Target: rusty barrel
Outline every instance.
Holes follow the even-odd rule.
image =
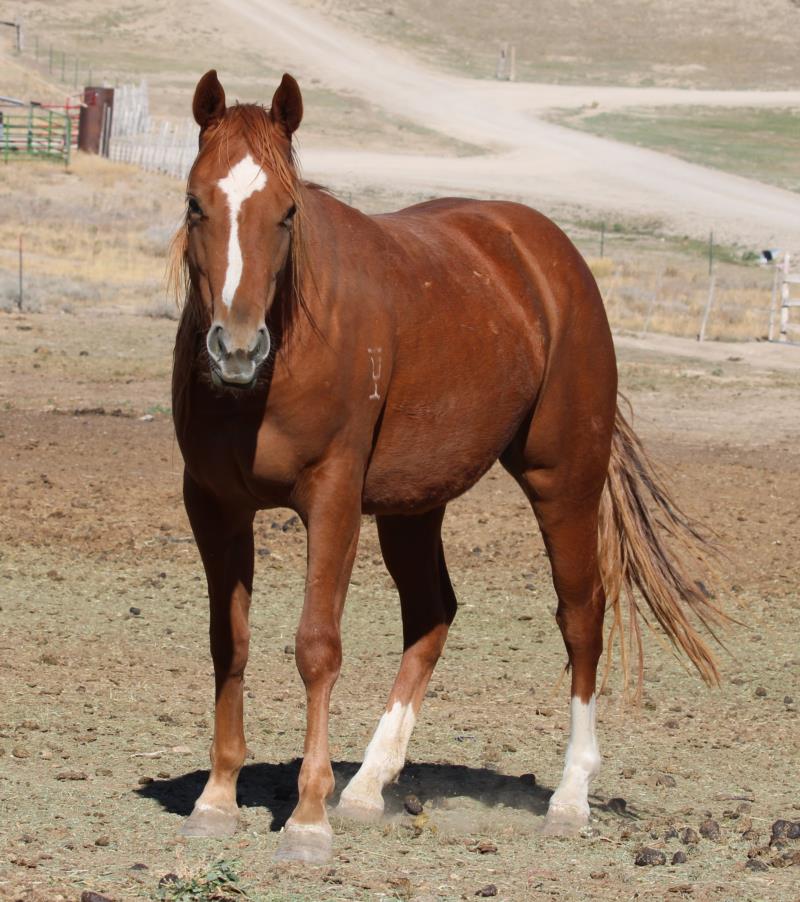
[[[105,87],[85,87],[79,120],[78,149],[85,152],[108,156],[113,112],[114,94],[114,89]]]

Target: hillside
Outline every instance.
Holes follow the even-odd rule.
[[[800,4],[795,0],[765,0],[757,4],[733,0],[637,0],[633,3],[623,0],[498,0],[490,5],[472,0],[387,0],[381,3],[366,3],[361,0],[298,0],[376,39],[407,48],[429,63],[478,78],[494,78],[498,46],[505,40],[516,44],[518,79],[560,83],[721,88],[784,88],[800,84],[800,56],[796,39],[800,29]]]

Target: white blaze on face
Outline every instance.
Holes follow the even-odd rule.
[[[362,766],[342,793],[341,803],[371,808],[383,808],[382,789],[396,778],[404,765],[407,746],[416,721],[415,715],[411,704],[404,705],[397,700],[389,711],[384,712],[376,730],[366,750]]]
[[[266,186],[267,176],[249,154],[231,168],[229,174],[218,182],[218,186],[227,197],[230,221],[226,276],[222,292],[222,299],[225,305],[230,308],[242,277],[243,263],[241,247],[239,241],[238,217],[243,203],[253,194]]]
[[[571,702],[570,738],[566,755],[565,766],[561,782],[550,800],[550,812],[561,810],[589,817],[588,790],[590,779],[599,771],[601,762],[595,730],[595,698],[593,694],[588,703],[582,702],[579,697],[573,696]]]

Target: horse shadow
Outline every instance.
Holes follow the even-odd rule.
[[[407,763],[398,781],[384,790],[385,816],[392,817],[403,813],[405,797],[414,794],[426,808],[431,801],[437,806],[472,802],[488,808],[504,808],[538,817],[544,817],[552,790],[536,785],[533,780],[502,774],[489,769],[442,763]],[[237,788],[237,800],[241,808],[266,808],[271,814],[270,831],[280,831],[291,813],[297,801],[297,781],[302,760],[298,758],[289,762],[248,764],[241,770]],[[157,801],[164,810],[177,815],[188,816],[208,777],[208,771],[197,770],[173,778],[156,780],[135,790],[139,796]],[[346,761],[332,762],[336,786],[331,802],[335,805],[341,792],[358,768],[358,763]]]

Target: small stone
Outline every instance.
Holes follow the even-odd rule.
[[[129,613],[134,616],[139,616],[141,613],[141,609],[135,606],[131,606],[129,609]]]
[[[423,811],[423,805],[414,793],[405,796],[404,801],[404,807],[407,812],[412,815],[420,815]]]
[[[110,837],[107,835],[101,835],[95,839],[95,845],[99,847],[107,847],[110,843]]]
[[[767,692],[766,688],[762,687],[757,687],[755,691],[755,696],[763,698],[767,696]]]
[[[671,864],[674,865],[682,864],[687,862],[687,856],[683,851],[679,850],[674,853],[671,860]]]
[[[664,726],[669,729],[677,729],[680,725],[678,721],[674,719],[670,719],[664,722]]]
[[[699,831],[701,835],[707,839],[714,841],[718,841],[721,836],[721,831],[718,822],[712,819],[708,819],[700,824]]]
[[[755,830],[750,828],[742,833],[742,838],[747,841],[753,843],[758,842],[759,838],[759,833]]]
[[[482,840],[475,845],[472,850],[478,852],[483,855],[486,854],[495,854],[497,851],[497,847],[491,840]]]
[[[768,871],[769,869],[768,865],[764,862],[758,859],[749,859],[746,864],[745,868],[751,871],[760,872]]]
[[[790,824],[787,834],[787,838],[792,839],[796,839],[800,838],[800,821],[797,821]]]
[[[680,831],[679,835],[681,842],[685,845],[697,844],[700,838],[697,832],[692,827],[687,827]]]
[[[788,695],[786,695],[785,697],[784,695],[783,703],[788,706],[793,704],[794,700],[792,696]]]
[[[536,787],[536,778],[535,774],[531,773],[527,773],[520,775],[519,780],[523,785],[532,787]]]
[[[789,833],[792,823],[784,819],[778,819],[771,825],[771,843],[780,839],[788,838]]]
[[[160,878],[158,885],[159,887],[163,888],[179,882],[179,876],[171,871]]]
[[[626,767],[621,770],[621,776],[626,779],[631,779],[636,773],[636,769],[632,767]]]
[[[792,866],[795,863],[792,859],[792,853],[787,852],[780,856],[775,857],[770,861],[770,865],[775,868],[783,868]]]
[[[673,839],[678,837],[678,832],[674,826],[669,826],[662,837],[666,840]]]
[[[12,748],[12,755],[14,758],[21,759],[30,758],[30,751],[26,747],[17,745]]]
[[[149,776],[140,776],[137,781],[139,785],[148,785],[154,782],[153,778]]]
[[[98,776],[112,776],[112,769],[105,767],[100,767],[95,770],[95,774]]]
[[[78,771],[63,771],[56,774],[56,779],[60,781],[83,781],[89,779],[86,773]]]
[[[487,898],[497,896],[498,891],[496,885],[492,884],[488,884],[476,892],[475,896]]]
[[[92,891],[83,891],[80,898],[81,902],[113,902],[113,900],[106,896]]]
[[[656,782],[656,786],[663,786],[668,788],[672,788],[676,786],[676,781],[671,775],[667,774],[662,774],[657,777]]]
[[[606,804],[606,808],[612,812],[619,815],[623,815],[626,813],[627,803],[625,799],[620,797],[612,797]]]
[[[130,870],[137,871],[145,871],[149,869],[147,865],[138,861],[131,866]]]
[[[284,652],[286,655],[293,656],[295,653],[295,648],[293,645],[287,644],[284,648]]]
[[[635,865],[640,866],[651,866],[664,865],[666,862],[666,857],[663,851],[649,847],[645,847],[636,854],[635,861]]]
[[[607,872],[603,871],[594,871],[590,873],[590,878],[594,880],[605,880],[608,876]]]

